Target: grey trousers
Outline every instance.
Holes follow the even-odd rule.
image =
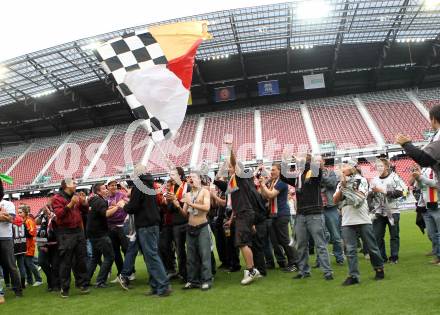
[[[308,262],[309,258],[309,235],[311,235],[315,243],[317,250],[318,259],[320,267],[325,275],[332,274],[332,270],[330,264],[329,254],[327,248],[327,244],[325,236],[325,220],[323,214],[313,214],[309,215],[297,215],[295,224],[295,228],[297,240],[298,252],[298,263],[299,273],[303,275],[306,274],[310,274],[310,267]]]

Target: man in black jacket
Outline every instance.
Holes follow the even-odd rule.
[[[406,154],[422,167],[431,167],[436,175],[438,188],[440,188],[440,130],[440,105],[436,105],[429,111],[429,115],[431,122],[431,126],[434,131],[435,129],[435,135],[431,139],[429,144],[422,149],[420,149],[413,145],[410,138],[407,136],[400,134],[396,136],[396,142],[404,148]]]
[[[171,290],[169,286],[169,281],[163,263],[160,258],[158,250],[160,214],[157,204],[152,175],[141,170],[137,170],[140,182],[136,182],[131,192],[130,201],[124,205],[124,210],[129,214],[133,214],[135,222],[137,242],[141,248],[148,271],[150,275],[150,279],[149,283],[151,287],[151,291],[149,295],[161,297],[170,296]]]
[[[309,235],[311,235],[317,248],[318,262],[324,273],[325,280],[333,280],[333,273],[330,264],[329,254],[327,248],[327,244],[325,236],[325,221],[323,213],[323,204],[321,194],[321,187],[322,169],[318,166],[312,168],[312,159],[309,153],[305,159],[305,164],[304,169],[297,173],[296,177],[286,178],[284,172],[287,167],[282,167],[283,171],[280,177],[280,179],[295,187],[297,202],[297,212],[295,228],[298,250],[298,264],[299,274],[293,279],[302,279],[310,277],[310,267],[308,263],[309,253],[308,242],[309,244]],[[301,169],[298,165],[304,162],[304,160],[297,159],[297,168]],[[319,162],[313,162],[318,165]]]
[[[107,200],[105,199],[108,195],[108,191],[104,183],[98,183],[93,186],[93,190],[94,196],[89,201],[90,211],[88,212],[87,225],[87,234],[91,242],[93,254],[92,259],[88,268],[88,276],[90,281],[101,258],[103,256],[103,261],[101,265],[99,273],[96,280],[96,288],[105,288],[108,275],[111,269],[115,257],[107,223],[107,218],[113,215],[118,209],[118,205],[115,205],[109,208]]]

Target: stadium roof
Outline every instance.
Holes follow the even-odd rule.
[[[434,75],[433,79],[437,80],[440,39],[440,6],[432,4],[437,0],[390,0],[384,1],[354,0],[313,1],[314,7],[310,7],[304,2],[298,1],[223,11],[171,20],[154,24],[165,24],[179,21],[208,20],[210,24],[209,29],[215,39],[203,43],[198,51],[192,90],[195,104],[208,104],[212,102],[209,93],[213,86],[232,83],[242,85],[247,99],[252,96],[251,82],[263,78],[282,77],[287,81],[282,83],[290,94],[291,87],[302,77],[294,77],[304,73],[325,72],[330,92],[337,85],[337,78],[347,78],[347,73],[367,72],[368,87],[377,87],[380,74],[387,71],[401,78],[401,71],[411,70],[411,76],[403,85],[420,85],[427,76]],[[8,60],[0,65],[0,139],[4,141],[27,138],[35,132],[17,134],[16,129],[25,122],[31,124],[43,120],[49,121],[55,132],[61,131],[59,119],[82,108],[96,125],[100,118],[99,108],[119,105],[123,102],[99,65],[92,51],[96,44],[149,25],[142,25],[71,42]],[[114,116],[124,115],[125,121],[130,115],[128,109],[120,111]],[[13,126],[9,133],[4,130]]]

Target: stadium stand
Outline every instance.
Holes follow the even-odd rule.
[[[31,198],[26,198],[18,200],[14,200],[12,201],[16,207],[16,208],[21,204],[25,204],[30,206],[31,210],[31,215],[36,216],[41,208],[46,205],[48,198],[46,197],[29,197]]]
[[[419,100],[423,103],[428,110],[430,110],[433,106],[438,105],[440,105],[440,88],[434,88],[432,89],[428,89],[418,90],[417,92],[417,96]]]
[[[149,141],[146,132],[141,126],[133,132],[130,151],[133,162],[125,163],[123,147],[127,133],[128,123],[114,126],[76,131],[71,134],[68,142],[70,150],[64,147],[41,178],[37,177],[67,136],[37,139],[31,144],[27,143],[3,147],[0,153],[0,172],[6,172],[13,164],[31,145],[30,149],[12,171],[10,175],[15,178],[15,184],[7,189],[19,189],[32,183],[57,184],[65,176],[72,176],[81,180],[94,155],[110,131],[114,131],[88,178],[92,180],[130,172],[134,165],[144,158]],[[376,144],[366,124],[350,96],[307,100],[306,103],[319,144],[334,143],[337,150],[342,149],[364,148]],[[218,162],[221,155],[225,153],[224,140],[225,134],[232,134],[238,158],[243,161],[251,161],[256,159],[254,114],[256,107],[205,114],[205,121],[198,161]],[[311,149],[299,102],[260,106],[263,149],[263,157],[267,160],[280,160],[283,152],[295,152]],[[394,135],[400,132],[407,133],[416,141],[424,141],[424,132],[430,129],[429,123],[409,100],[402,90],[363,94],[361,97],[387,143],[394,143]],[[162,149],[175,165],[187,167],[189,164],[200,115],[187,115],[177,136],[160,144]],[[154,147],[148,158],[148,170],[153,173],[164,173],[167,167],[158,148]],[[440,102],[439,89],[418,90],[417,96],[427,108]],[[397,170],[402,171],[408,168],[404,159],[396,162]],[[72,148],[79,148],[77,156],[72,156]],[[78,166],[69,171],[68,166],[72,162]],[[395,115],[401,111],[406,115]],[[408,180],[408,175],[401,176]]]
[[[309,140],[307,134],[300,110],[299,104],[282,104],[265,108],[261,108],[262,138],[264,151],[263,152],[264,158],[277,160],[281,158],[283,151],[283,146],[285,147],[287,152],[293,152],[310,148]]]
[[[243,110],[238,110],[213,113],[206,115],[204,129],[202,137],[202,147],[199,156],[199,162],[204,160],[212,162],[218,162],[220,155],[224,154],[226,149],[224,146],[224,136],[227,134],[231,134],[234,140],[233,147],[239,160],[247,161],[255,159],[255,139],[254,116],[254,109],[245,109]]]
[[[32,184],[32,183],[42,169],[53,155],[61,143],[64,137],[54,137],[50,138],[46,138],[38,139],[33,145],[23,158],[16,166],[9,175],[14,178],[14,183],[12,188],[18,188],[23,186]]]
[[[99,128],[95,129],[92,129],[80,131],[72,133],[68,143],[64,146],[60,153],[52,163],[48,169],[45,175],[50,177],[50,183],[55,183],[59,182],[66,176],[76,178],[82,178],[84,171],[89,164],[100,145],[109,131],[109,128]]]
[[[390,91],[386,92],[370,93],[360,95],[366,106],[383,135],[386,142],[390,143],[394,143],[396,134],[401,133],[409,135],[413,140],[420,141],[424,140],[423,132],[430,129],[429,123],[418,110],[410,101],[402,91]]]
[[[174,139],[167,140],[160,144],[163,151],[172,162],[177,166],[188,166],[190,161],[191,154],[199,116],[193,115],[186,117],[178,133]],[[166,163],[158,147],[155,146],[150,156],[149,161],[147,166],[149,171],[153,173],[162,172],[166,172],[167,168]]]
[[[319,143],[334,142],[338,149],[344,149],[361,148],[367,146],[375,145],[375,141],[357,108],[350,97],[335,97],[331,98],[325,98],[308,101],[307,104],[316,134]]]

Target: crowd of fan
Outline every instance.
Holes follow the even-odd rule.
[[[217,269],[235,272],[241,270],[240,251],[243,257],[244,274],[241,284],[246,285],[269,275],[269,270],[278,267],[287,273],[296,273],[294,279],[304,279],[311,276],[309,255],[316,251],[315,267],[320,268],[326,281],[334,279],[328,248],[331,243],[336,265],[348,265],[348,276],[342,284],[346,286],[359,284],[358,253],[359,249],[371,263],[377,281],[385,278],[384,263],[398,264],[400,248],[399,229],[400,214],[398,200],[405,197],[408,189],[386,158],[377,158],[376,165],[377,176],[368,181],[362,174],[355,161],[350,160],[336,167],[327,167],[321,158],[315,158],[308,154],[296,157],[295,167],[286,162],[274,163],[269,170],[262,165],[255,169],[246,168],[236,160],[231,143],[226,143],[229,147],[229,157],[213,179],[197,170],[191,170],[187,175],[181,167],[173,169],[165,183],[156,180],[140,166],[130,182],[121,181],[115,178],[94,185],[91,192],[77,191],[76,181],[69,178],[63,180],[59,191],[50,194],[46,205],[33,217],[29,206],[23,203],[16,208],[12,202],[4,199],[3,185],[0,185],[0,271],[4,281],[0,281],[0,304],[5,302],[4,295],[6,288],[11,288],[17,297],[23,296],[23,288],[44,284],[39,269],[45,273],[48,291],[60,292],[63,299],[69,296],[72,270],[75,280],[75,285],[83,295],[89,293],[93,280],[95,289],[105,289],[111,283],[119,284],[124,290],[130,290],[136,277],[135,263],[138,252],[142,254],[149,276],[150,296],[167,297],[172,293],[170,281],[180,279],[183,289],[211,290]],[[440,266],[440,212],[438,208],[440,133],[436,132],[430,142],[422,149],[415,147],[407,136],[396,135],[396,141],[415,162],[411,172],[410,184],[417,201],[417,212],[424,220],[432,246],[433,263]],[[440,126],[440,105],[431,109],[430,116],[433,129],[438,130]],[[387,253],[384,239],[387,227],[390,235],[390,253]],[[113,263],[117,271],[116,278],[110,279]],[[221,263],[216,262],[214,248]],[[38,262],[33,258],[38,251]],[[94,276],[99,265],[99,272]]]

